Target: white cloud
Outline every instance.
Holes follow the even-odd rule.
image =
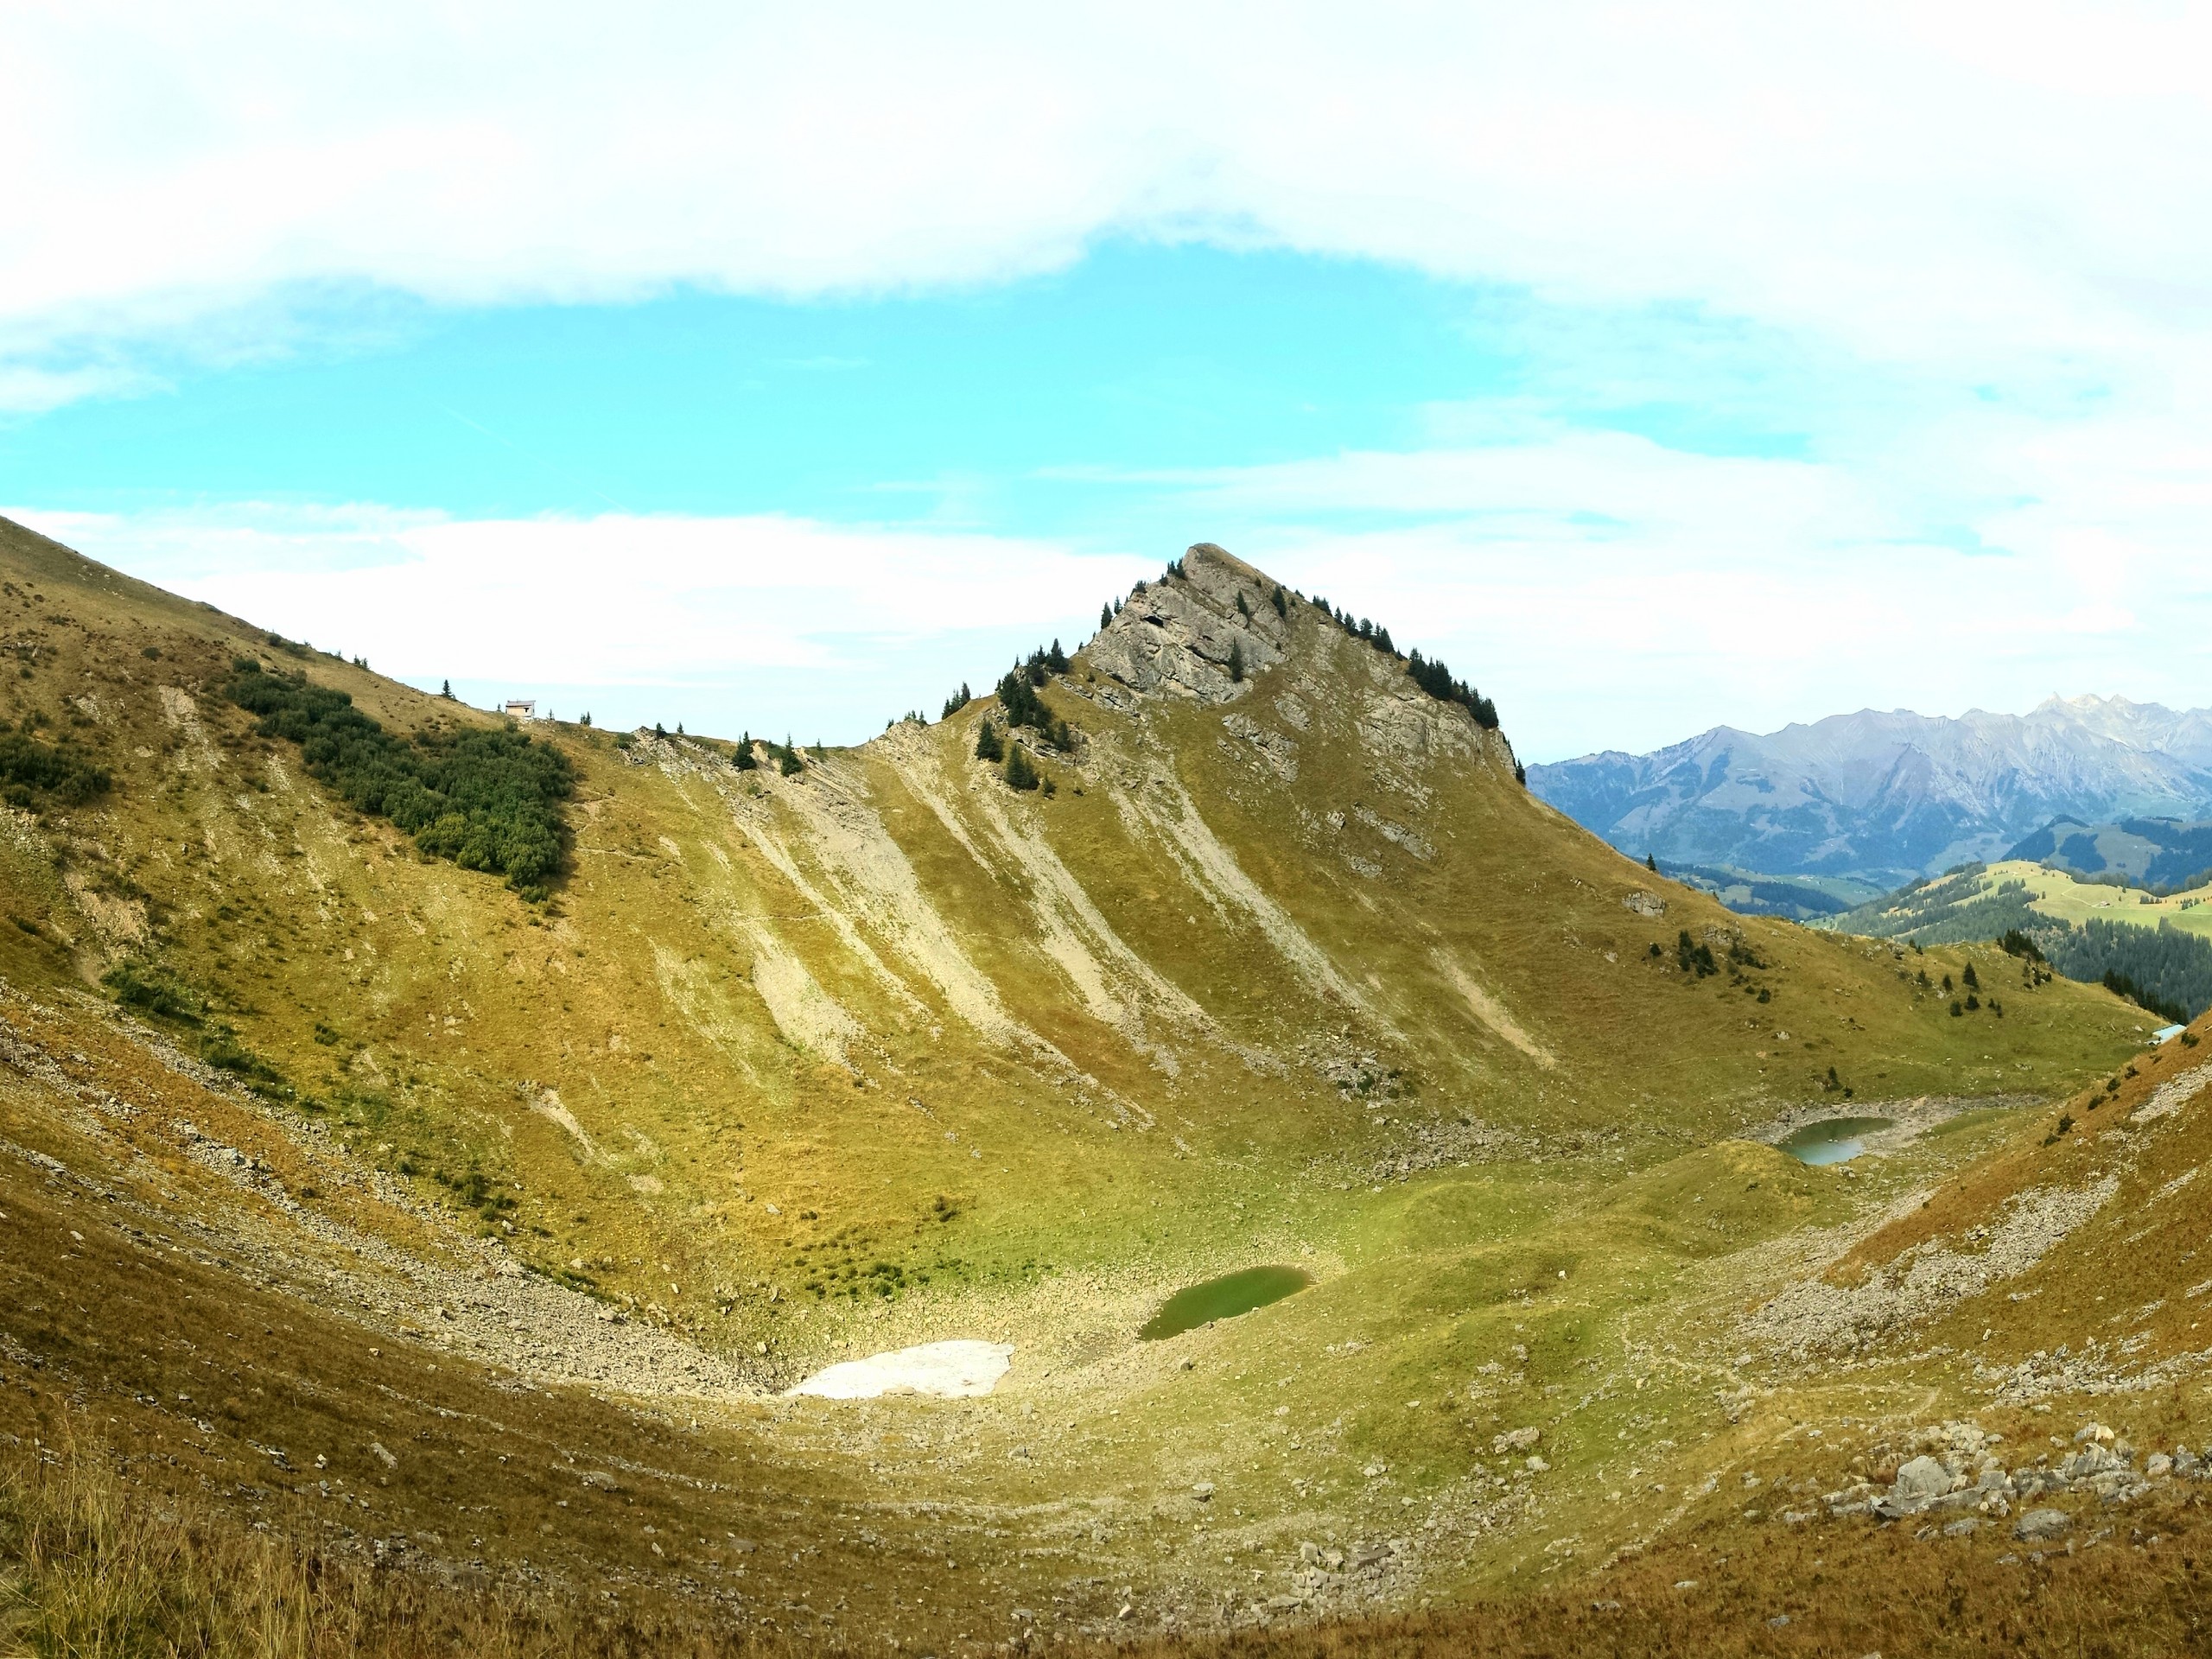
[[[261,3],[179,8],[81,0],[0,16],[0,57],[14,67],[0,121],[8,213],[0,223],[0,318],[60,334],[168,327],[304,283],[371,283],[448,301],[623,296],[682,283],[787,295],[991,280],[1065,262],[1101,233],[1199,237],[1375,257],[1603,302],[1678,299],[1923,360],[2025,353],[2156,374],[2158,341],[2204,327],[2212,281],[2212,106],[2203,74],[2212,17],[2173,6],[1711,3],[1665,10],[1608,4],[1224,7],[632,7],[392,3],[341,10]]]
[[[367,659],[385,673],[432,688],[448,677],[480,698],[557,691],[568,713],[591,709],[603,722],[686,719],[694,729],[790,729],[839,741],[864,736],[911,706],[935,707],[963,677],[980,686],[1057,627],[1071,644],[1095,626],[1098,603],[1158,567],[1151,557],[1088,554],[1019,538],[834,526],[775,516],[720,518],[610,515],[588,519],[462,520],[369,505],[315,509],[238,505],[129,516],[8,509],[6,514],[105,563],[294,638]]]

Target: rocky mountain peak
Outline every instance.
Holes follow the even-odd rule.
[[[1162,693],[1214,703],[1231,702],[1249,690],[1253,675],[1281,660],[1290,647],[1291,632],[1287,612],[1278,613],[1273,595],[1287,591],[1258,569],[1209,542],[1192,545],[1165,576],[1141,583],[1086,649],[1093,669],[1139,696]]]

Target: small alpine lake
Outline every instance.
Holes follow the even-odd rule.
[[[1313,1275],[1301,1269],[1281,1264],[1244,1268],[1187,1287],[1171,1296],[1139,1331],[1139,1340],[1149,1341],[1169,1338],[1215,1321],[1241,1315],[1285,1298],[1313,1284]]]
[[[1865,1137],[1892,1127],[1895,1121],[1885,1116],[1823,1118],[1800,1127],[1777,1142],[1778,1148],[1809,1166],[1827,1166],[1847,1161],[1865,1152]]]

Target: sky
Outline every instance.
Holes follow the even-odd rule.
[[[133,574],[473,702],[531,695],[564,716],[852,742],[1054,637],[1077,645],[1107,600],[1202,539],[1388,626],[1492,696],[1524,760],[1656,747],[1720,722],[1758,731],[1861,707],[2024,710],[2054,692],[2212,703],[2212,21],[2184,5],[1194,5],[874,7],[149,4],[26,3],[0,16],[0,512]]]

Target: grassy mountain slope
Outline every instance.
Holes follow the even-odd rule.
[[[1038,694],[1074,731],[1065,751],[1014,732],[1052,791],[1017,791],[974,752],[995,698],[852,749],[739,770],[728,742],[534,726],[572,769],[566,864],[539,903],[346,804],[223,693],[241,656],[344,692],[390,731],[441,742],[503,722],[283,642],[4,528],[0,591],[20,668],[0,704],[25,741],[107,774],[105,790],[38,785],[0,836],[0,971],[11,988],[0,1205],[36,1247],[6,1253],[9,1354],[42,1439],[97,1393],[136,1480],[171,1489],[206,1473],[222,1504],[360,1548],[375,1536],[553,1595],[603,1570],[656,1606],[741,1605],[756,1623],[839,1601],[844,1627],[946,1634],[1055,1597],[1062,1629],[1260,1618],[1308,1569],[1300,1541],[1395,1539],[1363,1575],[1298,1590],[1303,1609],[1358,1612],[1587,1563],[1599,1543],[1678,1523],[1665,1493],[1608,1497],[1618,1460],[1675,1466],[1732,1427],[1697,1366],[1624,1382],[1714,1282],[1745,1283],[1785,1241],[1862,1216],[1882,1182],[1807,1170],[1738,1136],[1854,1101],[2050,1096],[2103,1073],[2141,1042],[2139,1011],[2065,981],[2005,990],[2004,1012],[1957,1019],[1914,971],[1968,960],[1740,917],[1620,857],[1522,790],[1504,738],[1412,684],[1404,668],[1216,549],[1130,601]],[[777,1403],[768,1393],[829,1359],[957,1335],[1014,1342],[1015,1370],[987,1402]],[[1140,1347],[1135,1328],[1178,1285],[1260,1260],[1306,1265],[1317,1287],[1246,1319]],[[2005,1132],[2000,1112],[1896,1160],[1897,1190]],[[1563,1478],[1534,1484],[1491,1448],[1541,1413]],[[375,1495],[360,1512],[323,1492],[304,1446]],[[1551,1401],[1611,1378],[1567,1425]],[[498,1458],[542,1473],[520,1497]],[[451,1504],[481,1505],[461,1544]]]
[[[2212,886],[2160,896],[2138,887],[2081,881],[2071,874],[2020,858],[1971,868],[1935,882],[1921,883],[1870,902],[1834,919],[1837,930],[1883,938],[1920,938],[1925,942],[1950,942],[1967,938],[1996,937],[1958,930],[1986,926],[1983,909],[2000,901],[2016,918],[2007,925],[2035,926],[2037,917],[2077,926],[2094,918],[2153,930],[2170,925],[2178,931],[2212,939]]]
[[[1971,865],[1937,880],[1913,885],[1835,919],[1834,927],[1869,936],[1936,943],[1993,939],[2017,931],[2031,939],[2057,971],[2077,980],[2102,982],[2154,1013],[2159,1020],[2186,1021],[2212,1004],[2212,887],[2165,893],[2075,879],[2071,874],[2019,860],[1993,866]]]

